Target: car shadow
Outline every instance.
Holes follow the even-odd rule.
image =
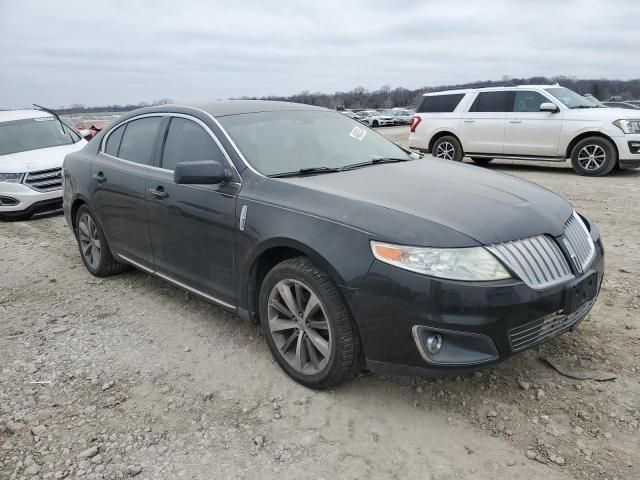
[[[553,166],[547,164],[545,165],[513,163],[502,163],[499,161],[493,161],[490,163],[482,165],[475,164],[472,160],[465,159],[464,163],[491,170],[499,170],[507,172],[529,172],[533,173],[540,172],[552,173],[562,175],[570,175],[575,176],[577,175],[570,166],[558,164]],[[607,177],[624,178],[631,178],[640,176],[640,169],[615,169],[605,176]]]

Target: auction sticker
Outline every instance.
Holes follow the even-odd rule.
[[[358,127],[354,127],[351,132],[350,135],[351,137],[357,139],[355,140],[361,141],[363,140],[367,132],[365,130]]]

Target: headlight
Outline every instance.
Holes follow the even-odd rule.
[[[22,181],[24,174],[20,173],[0,173],[0,182],[16,183],[20,183]]]
[[[617,120],[612,123],[622,130],[626,134],[640,134],[640,120]]]
[[[459,248],[433,248],[404,246],[388,244],[372,241],[371,250],[376,259],[381,261],[404,269],[423,274],[446,279],[468,281],[489,281],[510,278],[512,277],[499,260],[483,247]]]

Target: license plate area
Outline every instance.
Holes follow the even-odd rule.
[[[597,291],[597,272],[594,272],[568,286],[565,292],[565,304],[564,313],[569,314],[574,312],[587,302],[595,298]]]

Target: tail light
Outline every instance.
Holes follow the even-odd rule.
[[[421,117],[417,116],[413,116],[415,117],[412,117],[410,125],[410,132],[414,134],[417,127],[421,121]]]

